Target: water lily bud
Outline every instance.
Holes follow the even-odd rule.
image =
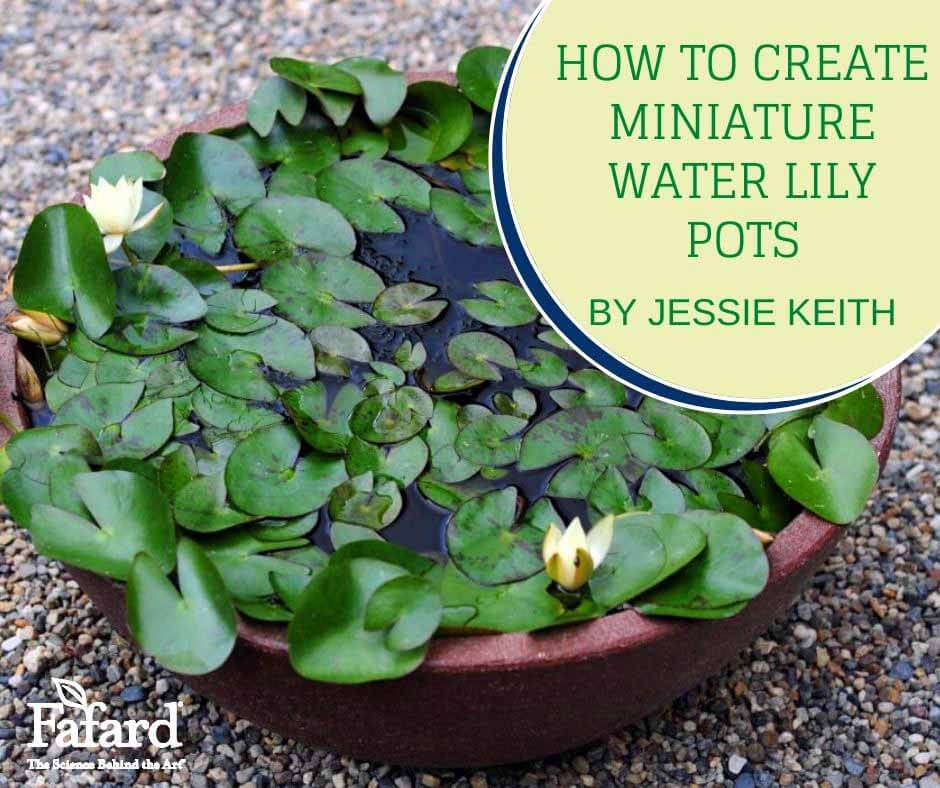
[[[774,542],[775,536],[771,533],[766,532],[755,528],[751,528],[753,532],[764,546],[768,546]]]
[[[586,535],[579,519],[575,518],[564,531],[553,524],[548,527],[543,543],[543,557],[547,575],[565,590],[574,591],[584,586],[607,555],[612,541],[614,518],[609,515],[596,523]]]
[[[25,356],[17,350],[15,354],[15,370],[17,390],[22,400],[31,405],[37,405],[44,402],[44,395],[41,382],[33,366]]]
[[[44,345],[54,345],[62,341],[68,331],[67,324],[54,316],[40,312],[28,310],[15,310],[4,318],[5,322],[11,333],[24,340]]]
[[[162,202],[144,216],[139,217],[143,199],[143,179],[130,180],[122,176],[114,185],[101,177],[91,185],[91,194],[83,197],[85,207],[95,220],[104,238],[105,250],[109,255],[119,248],[127,235],[143,228],[150,224],[162,207]]]

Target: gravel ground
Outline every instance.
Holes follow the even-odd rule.
[[[874,502],[860,522],[848,530],[839,551],[788,614],[726,671],[645,722],[618,732],[594,747],[542,762],[476,773],[424,772],[365,763],[303,747],[227,714],[133,651],[97,614],[59,566],[35,555],[25,534],[7,521],[0,528],[0,784],[84,783],[117,784],[383,786],[582,786],[695,784],[832,786],[901,785],[940,788],[940,520],[937,479],[940,475],[940,341],[924,346],[905,366],[905,404],[895,446]],[[125,144],[139,145],[210,108],[247,96],[271,54],[295,54],[326,59],[352,54],[382,55],[400,67],[452,66],[463,49],[480,43],[511,43],[532,3],[493,0],[409,0],[316,2],[312,0],[4,0],[0,28],[0,262],[9,267],[29,216],[77,191],[96,157]],[[177,772],[44,773],[28,772],[29,701],[50,701],[50,677],[80,678],[92,698],[108,702],[117,717],[144,717],[164,701],[184,701],[185,746],[168,757],[185,757],[186,766]]]

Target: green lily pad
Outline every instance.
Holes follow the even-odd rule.
[[[191,446],[183,444],[177,444],[175,448],[168,452],[159,467],[157,475],[157,484],[168,500],[172,501],[180,490],[199,474],[194,452]]]
[[[491,203],[474,197],[469,197],[444,189],[432,189],[430,199],[431,209],[437,222],[455,237],[475,246],[500,246],[502,244]]]
[[[650,468],[644,476],[639,491],[640,495],[650,502],[652,512],[664,514],[680,514],[686,510],[686,500],[680,486],[672,481],[656,468]]]
[[[471,101],[486,112],[492,111],[498,86],[505,63],[509,55],[509,50],[495,46],[481,46],[468,51],[462,56],[457,68],[457,79],[461,89]]]
[[[443,608],[438,590],[432,582],[425,578],[411,575],[392,579],[377,589],[370,599],[366,608],[364,626],[367,631],[384,630],[386,647],[399,652],[407,652],[420,647],[431,639],[441,620]]]
[[[462,482],[474,476],[480,469],[479,465],[464,459],[458,454],[455,446],[459,432],[472,421],[469,415],[473,412],[449,400],[439,400],[434,403],[433,413],[425,435],[431,458],[431,473],[434,479],[450,483]]]
[[[352,437],[349,422],[353,409],[363,398],[361,391],[354,385],[349,384],[342,387],[336,394],[331,405],[327,408],[327,391],[324,385],[317,381],[284,393],[281,398],[288,415],[305,441],[318,450],[330,454],[344,454],[348,443]]]
[[[500,280],[475,283],[475,287],[486,299],[464,299],[459,302],[471,317],[487,325],[501,327],[509,327],[525,325],[537,319],[539,313],[524,290],[516,284]]]
[[[262,313],[277,304],[277,300],[262,290],[242,289],[231,289],[216,293],[208,298],[205,322],[214,329],[228,333],[249,333],[270,327],[277,321],[273,315]]]
[[[509,415],[527,419],[531,418],[536,412],[538,408],[538,403],[534,394],[525,388],[515,387],[510,396],[502,392],[498,392],[493,399],[494,405],[498,412],[504,415]]]
[[[493,414],[473,421],[459,432],[454,445],[459,457],[478,466],[499,467],[515,463],[519,456],[521,441],[519,434],[528,424],[526,419],[513,416]]]
[[[307,257],[297,257],[279,261],[267,268],[262,275],[262,287],[279,301],[274,310],[307,331],[321,325],[336,325],[358,328],[373,324],[373,318],[351,304],[356,303],[372,303],[385,286],[382,280],[373,270],[351,259],[341,258],[328,258],[317,261]]]
[[[455,88],[439,82],[423,81],[409,85],[405,102],[400,112],[388,127],[391,153],[397,158],[412,164],[440,161],[460,148],[472,131],[473,115],[470,104]]]
[[[732,415],[715,414],[689,410],[684,410],[685,414],[700,424],[707,432],[712,444],[712,453],[704,467],[717,468],[732,464],[740,460],[758,445],[765,435],[766,430],[762,417],[736,414]]]
[[[470,377],[485,380],[499,381],[503,378],[497,367],[512,369],[517,367],[515,355],[511,346],[500,338],[486,332],[466,332],[451,339],[447,346],[447,356],[451,363],[461,372]]]
[[[151,151],[123,151],[104,156],[95,164],[90,173],[89,178],[89,183],[96,183],[102,179],[113,185],[123,177],[132,180],[140,179],[145,182],[155,182],[163,179],[166,173],[165,165]]]
[[[724,496],[742,496],[743,492],[736,482],[728,475],[712,469],[697,469],[686,472],[683,476],[685,481],[695,494],[687,493],[687,509],[708,509],[718,511],[722,509],[720,499]]]
[[[289,548],[304,548],[309,546],[308,541],[304,538],[273,543],[259,540],[252,536],[248,528],[240,528],[201,538],[200,544],[219,572],[230,595],[236,598],[258,598],[271,596],[276,592],[272,583],[273,575],[308,577],[311,571],[301,563],[289,560]],[[276,554],[268,554],[275,549]]]
[[[256,353],[240,350],[230,350],[221,355],[219,348],[210,343],[202,344],[197,342],[186,348],[186,359],[190,370],[195,377],[212,388],[224,394],[241,399],[263,402],[276,402],[278,395],[277,389],[265,379],[263,368],[263,358]]]
[[[375,443],[398,443],[412,437],[422,430],[431,418],[433,411],[433,401],[427,393],[417,387],[405,386],[389,393],[368,397],[356,405],[350,421],[350,426],[353,432],[364,440]]]
[[[275,370],[302,380],[312,379],[316,373],[314,350],[309,340],[297,326],[288,321],[277,318],[269,327],[247,334],[233,334],[217,331],[206,326],[199,328],[199,340],[187,349],[187,356],[190,350],[198,350],[219,357],[237,351],[252,353],[261,357],[266,365]],[[192,369],[194,376],[201,377],[196,370]],[[219,390],[212,380],[205,380]]]
[[[641,612],[657,612],[662,615],[664,608],[703,610],[720,608],[750,600],[764,589],[769,575],[769,564],[762,545],[746,522],[732,514],[698,511],[674,516],[694,523],[707,537],[707,548],[683,568],[637,600],[636,605]]]
[[[403,503],[397,482],[390,480],[377,482],[372,472],[368,471],[339,484],[331,494],[329,509],[331,519],[378,530],[391,525],[401,512]]]
[[[362,363],[366,363],[372,360],[371,350],[369,344],[362,336],[352,329],[342,326],[319,326],[311,332],[310,338],[317,349],[326,354]]]
[[[244,253],[256,260],[272,261],[290,257],[302,250],[340,256],[351,254],[357,245],[354,230],[340,212],[326,202],[310,197],[291,195],[277,195],[257,201],[240,215],[234,229],[235,242]]]
[[[136,257],[138,262],[151,263],[157,258],[171,236],[174,220],[173,210],[169,203],[163,195],[144,188],[142,198],[140,214],[146,215],[160,207],[146,226],[128,234],[125,238],[127,246]]]
[[[363,526],[339,522],[332,522],[330,528],[331,543],[336,551],[340,550],[352,542],[366,540],[371,540],[384,541],[383,537],[374,529]]]
[[[449,522],[446,535],[448,554],[456,566],[474,582],[486,585],[496,585],[522,580],[539,572],[544,567],[540,551],[547,524],[524,519],[515,525],[519,502],[516,487],[507,487],[467,501],[456,512]]]
[[[600,480],[607,466],[602,462],[586,459],[574,459],[558,469],[551,479],[547,491],[549,495],[562,498],[587,499],[596,483]]]
[[[287,519],[269,518],[254,522],[248,528],[248,532],[253,538],[267,542],[275,542],[292,541],[300,537],[306,536],[316,529],[319,522],[320,514],[318,510],[296,518]]]
[[[181,526],[194,533],[212,533],[228,529],[255,520],[255,516],[238,510],[229,504],[222,472],[213,475],[196,477],[183,486],[176,494],[173,500],[174,517]]]
[[[216,267],[200,260],[180,256],[178,253],[163,259],[162,264],[176,271],[186,277],[196,288],[200,294],[206,297],[222,291],[231,289],[231,284]]]
[[[540,387],[551,388],[562,385],[568,378],[568,369],[564,361],[557,354],[538,348],[534,348],[529,351],[531,355],[535,357],[535,361],[524,359],[517,360],[519,373],[527,383]]]
[[[591,511],[598,517],[609,514],[618,515],[634,510],[634,500],[629,485],[621,472],[616,467],[607,467],[592,485],[587,497]]]
[[[393,120],[404,102],[407,92],[407,81],[404,74],[393,69],[380,59],[365,57],[343,59],[333,67],[354,77],[361,87],[363,98],[363,107],[368,118],[377,126],[385,126]]]
[[[551,392],[552,399],[563,408],[580,407],[622,406],[626,404],[627,398],[627,392],[622,384],[597,370],[583,369],[571,373],[568,378],[569,383],[581,390],[563,389]]]
[[[115,287],[99,229],[95,221],[87,211],[73,203],[53,206],[42,211],[32,221],[21,246],[16,266],[17,271],[13,287],[13,296],[20,308],[47,313],[74,323],[91,339],[98,339],[108,330],[115,315]]]
[[[290,125],[296,126],[302,121],[306,110],[307,98],[304,90],[291,82],[276,76],[264,80],[255,90],[248,102],[246,113],[246,119],[255,132],[264,137],[270,133],[278,114]]]
[[[175,562],[175,533],[169,505],[157,485],[145,478],[125,471],[112,470],[78,474],[72,479],[75,489],[94,521],[48,504],[38,504],[33,507],[30,532],[37,549],[47,556],[96,573],[121,580],[128,578],[135,556],[139,553],[149,554],[163,575],[172,570]]]
[[[215,670],[226,661],[234,646],[237,634],[237,614],[218,571],[199,546],[190,539],[181,539],[177,549],[177,574],[180,591],[168,580],[158,564],[144,552],[135,559],[126,588],[127,621],[130,631],[143,650],[153,656],[164,667],[183,675],[201,675]]]
[[[867,438],[872,439],[878,435],[882,429],[884,413],[883,403],[880,395],[873,385],[869,384],[844,395],[829,403],[823,411],[823,415],[834,421],[840,422],[854,428]]]
[[[118,269],[114,275],[116,286],[116,301],[118,312],[125,316],[148,315],[168,323],[183,323],[200,319],[206,314],[206,304],[197,290],[183,275],[168,267],[160,265],[134,265]]]
[[[851,522],[861,514],[874,488],[878,474],[878,460],[873,448],[863,434],[849,426],[820,415],[813,419],[809,432],[813,450],[802,440],[790,432],[777,432],[771,439],[768,457],[768,469],[774,480],[785,493],[811,511],[834,523],[845,524]]]
[[[589,581],[592,597],[597,603],[607,608],[615,608],[654,586],[660,581],[667,561],[666,549],[655,529],[646,525],[630,523],[632,518],[617,518],[614,522],[613,538],[608,554]]]
[[[300,564],[309,570],[306,574],[273,572],[271,576],[271,583],[278,596],[291,612],[296,609],[306,587],[314,576],[318,575],[327,565],[329,558],[325,552],[314,546],[309,546],[281,553],[280,556],[287,559],[292,563]]]
[[[368,128],[353,128],[347,127],[347,133],[341,144],[341,152],[344,157],[353,157],[360,156],[364,158],[377,159],[383,158],[389,150],[389,141],[381,132]]]
[[[616,464],[623,461],[627,454],[626,441],[632,437],[647,434],[649,429],[635,412],[626,409],[611,407],[597,408],[572,408],[558,412],[532,426],[523,438],[519,464],[519,470],[532,470],[549,466],[571,457],[578,457],[608,464]]]
[[[240,510],[267,517],[296,517],[310,512],[326,503],[332,490],[347,478],[343,461],[312,453],[300,458],[301,443],[296,431],[287,425],[275,425],[252,433],[234,448],[226,466],[225,479],[230,499]]]
[[[409,487],[427,466],[429,451],[427,445],[420,437],[416,436],[404,442],[390,447],[375,446],[358,438],[353,438],[348,445],[346,460],[347,471],[352,477],[368,472],[374,473],[375,477],[392,479],[403,489]]]
[[[356,558],[342,561],[331,560],[327,567],[310,582],[299,601],[287,633],[290,661],[295,670],[309,680],[351,684],[398,677],[411,672],[421,664],[426,650],[426,644],[403,652],[388,646],[386,630],[366,628],[366,613],[372,596],[386,583],[409,575],[406,570],[393,564],[369,558]]]
[[[396,326],[410,326],[428,323],[434,320],[446,309],[448,302],[444,300],[426,300],[437,292],[437,287],[417,282],[408,282],[390,286],[379,295],[373,304],[373,315],[386,324]]]
[[[187,237],[209,254],[217,254],[224,243],[228,224],[225,211],[237,217],[247,208],[265,196],[264,183],[251,158],[239,144],[220,136],[207,134],[184,133],[177,138],[166,164],[167,171],[163,184],[163,192],[173,208],[175,219]]]
[[[718,494],[718,498],[722,509],[738,516],[745,520],[754,528],[771,533],[779,532],[799,513],[800,507],[780,490],[764,465],[754,460],[745,460],[741,465],[741,474],[752,501],[737,495]]]
[[[192,331],[166,322],[160,319],[146,315],[117,316],[108,332],[99,338],[98,342],[105,347],[116,352],[131,355],[142,355],[147,356],[164,353],[174,350],[196,339],[198,335]]]
[[[2,477],[3,500],[13,519],[26,528],[30,528],[33,504],[52,504],[50,488],[52,475],[63,462],[71,463],[71,458],[76,457],[86,460],[94,460],[100,458],[100,450],[92,433],[84,427],[75,425],[37,427],[11,436],[4,449],[6,460],[9,464]]]
[[[356,229],[364,232],[387,233],[402,233],[405,229],[404,222],[388,204],[411,208],[418,211],[428,211],[430,207],[429,194],[431,188],[425,179],[401,165],[379,159],[358,158],[339,161],[320,173],[317,179],[317,194],[319,198],[338,209]]]
[[[571,350],[571,348],[565,340],[554,330],[546,330],[538,334],[538,339],[551,346],[561,350]]]
[[[458,370],[452,370],[444,373],[434,380],[431,386],[431,390],[435,393],[443,394],[456,393],[469,390],[482,385],[487,381],[467,375]]]
[[[427,359],[427,351],[423,343],[419,342],[414,343],[409,340],[404,340],[395,351],[394,358],[395,364],[402,370],[406,372],[413,372],[423,367]]]
[[[60,408],[55,420],[56,425],[74,424],[85,427],[95,436],[105,460],[115,459],[119,457],[143,459],[160,449],[169,439],[173,430],[172,404],[170,400],[159,400],[135,410],[145,388],[143,383],[126,384],[103,384],[89,388],[73,397]]]
[[[153,367],[151,372],[146,376],[144,400],[151,401],[155,399],[184,397],[199,388],[199,381],[192,376],[184,362],[180,359],[172,359]]]
[[[639,412],[654,434],[634,434],[627,437],[627,444],[631,452],[644,463],[667,469],[688,469],[698,467],[707,462],[712,453],[711,441],[705,429],[696,421],[686,416],[677,407],[647,397],[640,407]]]

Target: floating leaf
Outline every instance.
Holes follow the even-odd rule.
[[[555,413],[532,427],[524,436],[519,463],[519,470],[532,470],[549,466],[574,456],[610,464],[617,464],[627,456],[626,440],[633,436],[647,434],[648,429],[636,413],[622,408],[605,407],[601,408],[572,408]]]
[[[356,385],[349,384],[342,387],[336,394],[331,405],[327,407],[327,388],[320,382],[314,382],[305,386],[285,392],[281,399],[288,415],[305,441],[318,450],[330,454],[344,454],[352,435],[349,422],[354,408],[364,397]]]
[[[656,468],[650,468],[646,473],[639,489],[639,494],[649,501],[653,512],[665,514],[678,514],[686,511],[686,501],[681,488]]]
[[[225,478],[230,498],[237,507],[246,512],[271,517],[295,517],[311,512],[324,504],[335,487],[347,478],[343,462],[314,453],[299,458],[301,445],[299,437],[293,428],[285,425],[274,425],[251,434],[235,447],[227,463]]]
[[[511,397],[502,392],[498,392],[493,399],[494,405],[498,411],[504,415],[513,415],[527,419],[533,416],[538,408],[537,400],[533,393],[525,388],[518,387],[513,389]]]
[[[528,425],[527,419],[506,415],[489,415],[472,422],[462,429],[458,435],[454,444],[458,454],[462,459],[479,466],[497,467],[512,464],[518,459],[521,445],[521,439],[518,434]]]
[[[473,115],[470,104],[455,88],[439,82],[423,81],[409,85],[404,106],[389,127],[390,150],[394,156],[409,163],[418,164],[438,161],[445,158],[458,149],[465,141],[472,131]]]
[[[409,487],[421,473],[427,464],[429,453],[428,447],[420,437],[416,436],[409,440],[387,448],[378,447],[356,438],[349,443],[346,458],[346,467],[350,476],[356,476],[370,471],[378,478],[389,478],[395,480],[402,489]]]
[[[217,391],[237,398],[265,402],[273,402],[277,400],[278,392],[265,378],[263,371],[263,359],[256,353],[239,350],[232,350],[220,355],[219,349],[208,342],[204,345],[197,342],[189,346],[186,351],[186,359],[190,370],[195,377]]]
[[[505,63],[510,51],[502,47],[490,46],[482,46],[467,51],[460,59],[457,69],[457,78],[461,89],[471,101],[486,112],[492,111],[498,86]]]
[[[295,126],[301,122],[306,110],[307,99],[304,90],[292,83],[275,76],[264,80],[255,90],[248,102],[246,113],[246,119],[255,132],[264,137],[270,133],[279,113],[288,124]]]
[[[352,431],[364,440],[375,443],[397,443],[413,437],[428,423],[433,411],[433,400],[422,390],[412,386],[406,386],[389,393],[366,398],[355,407],[350,423]]]
[[[697,469],[686,472],[683,476],[686,483],[696,494],[687,493],[687,509],[701,509],[722,510],[720,500],[722,496],[739,496],[743,495],[739,485],[729,476],[713,469]]]
[[[198,320],[206,314],[206,304],[195,287],[183,275],[168,267],[160,265],[133,265],[118,269],[115,274],[117,308],[120,314],[127,316],[136,315],[148,315],[168,323],[182,323]]]
[[[77,324],[88,337],[96,340],[107,331],[115,315],[115,286],[98,226],[88,212],[75,204],[61,204],[45,209],[34,218],[23,241],[17,261],[13,290],[14,299],[21,309],[43,312]]]
[[[704,467],[717,468],[732,464],[740,460],[761,441],[766,431],[762,417],[738,414],[732,415],[715,414],[689,410],[684,410],[685,414],[700,424],[707,432],[712,444],[712,454]]]
[[[588,497],[588,502],[593,513],[600,515],[612,514],[617,515],[632,511],[634,507],[634,503],[630,488],[622,473],[617,468],[609,467],[604,470],[591,487]]]
[[[200,544],[221,575],[230,595],[239,598],[259,598],[273,595],[275,591],[272,582],[273,575],[290,576],[306,579],[310,574],[309,569],[301,563],[289,560],[288,548],[306,548],[310,544],[303,538],[273,543],[259,540],[253,537],[247,528],[239,528],[201,539]],[[279,549],[276,554],[266,554],[275,549]]]
[[[431,639],[441,620],[442,606],[439,594],[434,584],[425,578],[411,575],[393,579],[381,586],[372,596],[366,608],[364,626],[367,631],[385,630],[385,644],[394,651],[405,652],[421,647]]]
[[[404,371],[415,371],[421,368],[425,363],[427,359],[427,352],[422,342],[413,343],[409,340],[404,340],[395,352],[394,356],[394,360],[397,366]]]
[[[744,519],[753,527],[766,532],[775,533],[783,529],[798,513],[800,507],[783,493],[776,484],[765,466],[755,460],[745,460],[741,465],[741,474],[753,501],[735,495],[719,494],[718,498],[721,508]]]
[[[332,520],[350,523],[379,530],[391,524],[401,512],[403,504],[397,483],[392,480],[377,483],[371,470],[342,483],[333,490],[330,500],[329,512]]]
[[[335,522],[330,525],[331,542],[336,551],[355,541],[370,540],[384,541],[383,537],[374,529],[363,526],[339,522]]]
[[[565,389],[551,392],[552,399],[562,407],[566,408],[588,406],[620,406],[626,404],[627,396],[626,390],[622,384],[599,371],[590,369],[583,369],[571,373],[567,379],[570,384],[578,387],[580,391]]]
[[[509,487],[469,500],[460,507],[449,522],[446,535],[448,555],[457,567],[474,582],[489,585],[496,585],[522,580],[542,570],[541,545],[547,525],[524,520],[514,527],[518,504],[517,488]]]
[[[166,322],[160,319],[146,315],[117,316],[108,332],[98,339],[103,346],[119,353],[148,356],[168,352],[176,349],[196,339],[198,335],[194,332]]]
[[[627,444],[631,452],[644,463],[667,469],[688,469],[700,466],[708,460],[712,452],[711,442],[705,429],[696,421],[686,416],[677,407],[646,397],[639,411],[644,420],[652,429],[654,434],[635,434],[627,437]]]
[[[320,173],[317,179],[317,196],[340,211],[355,228],[363,232],[388,233],[402,233],[405,229],[404,222],[387,203],[426,212],[430,209],[430,186],[422,177],[400,165],[379,159],[358,158],[340,161]]]
[[[408,282],[390,286],[379,295],[373,306],[373,313],[376,318],[389,325],[398,326],[411,326],[432,322],[447,308],[447,300],[426,300],[437,292],[437,287],[417,282]]]
[[[313,378],[316,373],[314,349],[308,339],[298,327],[288,321],[277,318],[269,327],[247,334],[233,334],[217,331],[206,326],[200,328],[198,341],[186,349],[188,357],[191,350],[204,352],[218,358],[236,351],[252,353],[262,358],[265,364],[275,370],[302,380]],[[213,380],[204,380],[211,385],[220,390]],[[200,377],[197,371],[192,369],[196,377]]]
[[[873,448],[863,435],[854,428],[820,415],[813,419],[809,432],[814,451],[802,440],[792,433],[784,432],[775,433],[771,440],[768,458],[768,468],[774,480],[788,495],[813,512],[834,523],[845,524],[851,522],[861,514],[877,480],[878,462]]]
[[[262,313],[274,306],[278,301],[262,290],[240,289],[231,289],[214,294],[207,301],[206,323],[213,328],[228,333],[249,333],[269,327],[276,321],[274,316]]]
[[[324,353],[358,362],[365,363],[373,360],[369,344],[362,336],[352,329],[341,326],[319,326],[311,332],[311,339],[316,347]]]
[[[208,296],[222,291],[231,289],[231,284],[217,268],[203,261],[179,256],[178,253],[165,259],[163,264],[183,275],[194,285],[201,295]]]
[[[37,549],[47,556],[96,573],[122,580],[127,578],[137,553],[148,553],[161,572],[166,574],[174,567],[175,533],[169,505],[157,486],[146,478],[124,471],[112,470],[77,474],[73,480],[75,489],[94,521],[53,506],[38,504],[34,506],[30,531]]]
[[[307,257],[280,260],[266,269],[262,276],[262,283],[265,290],[278,300],[275,311],[305,329],[312,329],[320,325],[338,325],[354,328],[364,327],[374,322],[372,317],[350,304],[357,303],[372,303],[383,289],[384,284],[378,274],[362,264],[346,258],[328,258],[316,261]]]
[[[222,472],[208,476],[200,476],[188,482],[178,491],[173,500],[173,508],[176,521],[185,528],[196,533],[212,533],[228,529],[256,519],[253,515],[238,510],[229,504]]]
[[[880,433],[883,425],[883,403],[880,395],[873,385],[868,384],[845,395],[829,403],[823,411],[823,415],[834,421],[840,422],[854,428],[867,438],[872,439]]]
[[[613,537],[608,554],[589,581],[592,598],[599,604],[607,608],[614,608],[626,602],[657,584],[661,579],[667,561],[666,548],[653,527],[632,522],[633,518],[623,517],[615,519]]]
[[[363,107],[370,120],[377,126],[385,126],[395,118],[405,99],[407,92],[407,81],[404,74],[393,69],[380,59],[365,57],[357,57],[343,60],[335,64],[335,68],[354,77],[361,87],[363,96]]]
[[[201,675],[215,670],[225,662],[234,647],[237,633],[236,613],[222,579],[214,565],[196,543],[188,539],[180,539],[177,551],[177,573],[180,591],[166,578],[160,566],[144,552],[135,559],[126,588],[127,621],[129,629],[143,650],[150,654],[169,670],[186,675]]]
[[[255,539],[268,542],[275,542],[291,541],[307,535],[318,526],[320,514],[318,510],[306,515],[289,519],[265,519],[254,522],[248,527],[248,533]],[[321,555],[323,551],[318,551]]]
[[[516,360],[512,347],[505,341],[491,334],[483,332],[466,332],[451,339],[447,346],[447,356],[451,363],[461,372],[468,376],[484,380],[500,381],[502,377],[498,367],[516,369]]]
[[[241,146],[218,135],[185,133],[177,138],[166,164],[167,170],[163,185],[163,192],[173,208],[175,219],[187,237],[209,254],[218,254],[225,239],[228,221],[223,209],[238,217],[248,206],[265,197],[264,183],[252,160]]]
[[[556,354],[542,349],[534,348],[529,351],[537,360],[518,359],[518,366],[519,372],[523,379],[532,385],[549,388],[555,387],[564,383],[568,377],[568,369],[564,361]]]
[[[538,318],[538,312],[524,290],[516,284],[501,280],[475,283],[475,288],[487,299],[465,299],[460,301],[461,306],[475,319],[490,326],[507,327],[526,325]]]
[[[452,370],[439,376],[431,385],[431,390],[437,393],[443,394],[454,393],[468,390],[479,386],[485,383],[486,381],[466,375],[458,370]]]
[[[290,257],[302,250],[340,256],[352,253],[356,245],[355,233],[342,214],[329,204],[313,198],[293,195],[277,195],[257,201],[240,216],[234,228],[235,242],[242,251],[253,259],[269,261]]]
[[[561,467],[553,476],[549,484],[547,491],[549,495],[563,498],[586,499],[590,494],[592,489],[604,472],[606,467],[604,463],[586,459],[574,459]]]
[[[432,211],[436,220],[450,233],[457,238],[475,246],[501,246],[502,243],[496,223],[492,205],[488,202],[464,196],[445,189],[432,189],[430,201]]]
[[[140,179],[145,182],[152,182],[162,180],[167,172],[162,162],[151,151],[123,151],[104,156],[94,165],[89,176],[89,183],[96,183],[102,179],[113,185],[122,177],[132,180]]]

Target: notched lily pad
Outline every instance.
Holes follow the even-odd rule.
[[[506,341],[486,332],[466,332],[455,337],[447,344],[447,356],[451,363],[461,372],[469,377],[484,380],[498,381],[503,378],[498,368],[516,369],[517,363],[513,349]]]
[[[386,324],[394,326],[410,326],[428,323],[436,319],[447,307],[447,300],[429,300],[437,291],[437,287],[417,282],[408,282],[389,286],[379,295],[373,306],[373,315]]]
[[[627,441],[630,450],[640,461],[666,469],[688,469],[698,467],[707,462],[712,453],[712,444],[707,432],[697,421],[685,415],[677,407],[646,397],[639,411],[645,422],[652,428],[653,434],[640,434],[628,436]]]
[[[263,313],[276,305],[277,300],[263,290],[241,289],[232,289],[217,293],[206,299],[207,309],[205,320],[208,325],[217,330],[229,333],[249,333],[263,329],[273,325],[276,319],[273,315]]]
[[[526,293],[520,286],[503,280],[496,280],[476,283],[475,287],[486,299],[465,299],[460,301],[461,306],[475,319],[487,325],[501,327],[509,327],[525,325],[535,320],[538,316],[538,312]]]
[[[276,195],[257,201],[240,216],[234,230],[235,242],[244,253],[256,260],[272,261],[291,257],[301,251],[340,256],[351,254],[357,245],[354,230],[340,212],[326,202],[310,197],[291,195]]]
[[[397,443],[408,439],[420,432],[430,419],[433,412],[433,402],[426,392],[414,386],[406,386],[388,393],[368,397],[355,407],[350,423],[351,430],[362,439],[375,443]]]

